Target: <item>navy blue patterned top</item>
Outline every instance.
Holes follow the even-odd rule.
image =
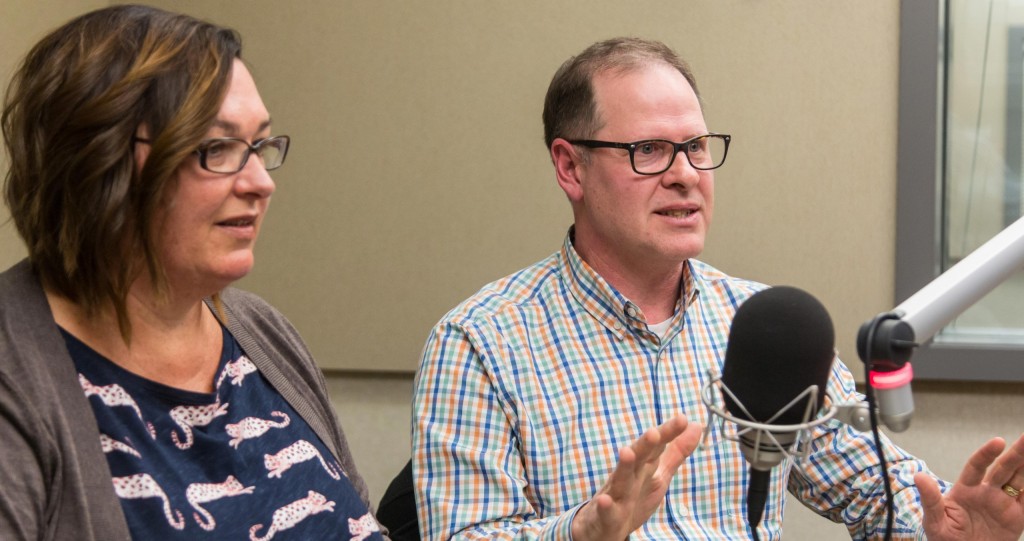
[[[267,381],[247,357],[234,337],[224,328],[223,347],[214,393],[198,393],[177,389],[145,379],[119,367],[68,333],[61,330],[99,425],[99,436],[133,539],[279,539],[381,539],[377,524],[339,465],[315,433]]]

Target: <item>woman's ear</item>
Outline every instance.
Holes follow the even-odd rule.
[[[138,126],[132,140],[132,147],[135,166],[135,171],[136,175],[140,175],[146,161],[151,150],[151,144],[150,131],[148,125],[144,123]]]

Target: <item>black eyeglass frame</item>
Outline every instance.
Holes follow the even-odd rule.
[[[276,141],[285,140],[284,148],[281,154],[281,159],[280,163],[273,167],[264,167],[268,171],[272,171],[277,169],[284,164],[290,145],[290,137],[286,135],[279,135],[266,138],[251,144],[244,139],[227,137],[206,139],[200,142],[199,147],[194,151],[199,157],[199,163],[202,168],[207,171],[220,174],[233,174],[243,170],[253,152],[259,155],[260,148],[272,141]],[[247,148],[238,168],[232,171],[218,171],[210,169],[207,165],[207,149],[217,142],[234,141],[243,143]],[[132,142],[138,142],[151,144],[152,140],[139,137],[133,137]]]
[[[637,174],[646,175],[656,175],[666,172],[674,163],[676,155],[680,152],[684,153],[688,162],[695,170],[712,170],[722,166],[726,160],[732,135],[716,133],[709,133],[694,137],[679,143],[663,139],[648,139],[627,143],[613,142],[598,140],[567,140],[570,144],[583,146],[589,148],[614,148],[628,150],[631,167]],[[634,154],[638,146],[653,142],[662,142],[670,144],[674,147],[674,151],[666,166],[661,170],[654,172],[643,172],[638,170],[635,164]],[[697,140],[710,137],[722,140],[725,145],[721,162],[712,167],[699,167],[692,162],[686,146]]]

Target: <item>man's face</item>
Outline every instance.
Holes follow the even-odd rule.
[[[600,270],[636,275],[679,266],[682,262],[701,253],[712,216],[714,180],[713,172],[694,169],[680,151],[669,170],[657,175],[641,175],[632,170],[627,150],[600,148],[589,150],[590,158],[578,166],[579,189],[578,198],[569,192],[574,207],[577,249],[588,263]],[[647,139],[664,139],[680,142],[708,132],[697,96],[682,74],[667,64],[658,63],[625,73],[609,72],[598,74],[593,81],[601,128],[590,138],[615,142],[631,142]]]

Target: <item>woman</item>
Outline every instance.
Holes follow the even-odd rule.
[[[275,186],[267,171],[282,165],[290,144],[287,136],[272,136],[270,117],[240,56],[240,40],[233,31],[188,17],[141,6],[117,6],[82,15],[47,36],[28,54],[8,89],[1,123],[11,166],[5,180],[5,198],[30,257],[0,275],[0,487],[0,539],[23,539],[380,539],[379,526],[370,512],[365,484],[356,472],[318,370],[301,339],[285,318],[257,297],[227,287],[252,269],[254,244]]]

